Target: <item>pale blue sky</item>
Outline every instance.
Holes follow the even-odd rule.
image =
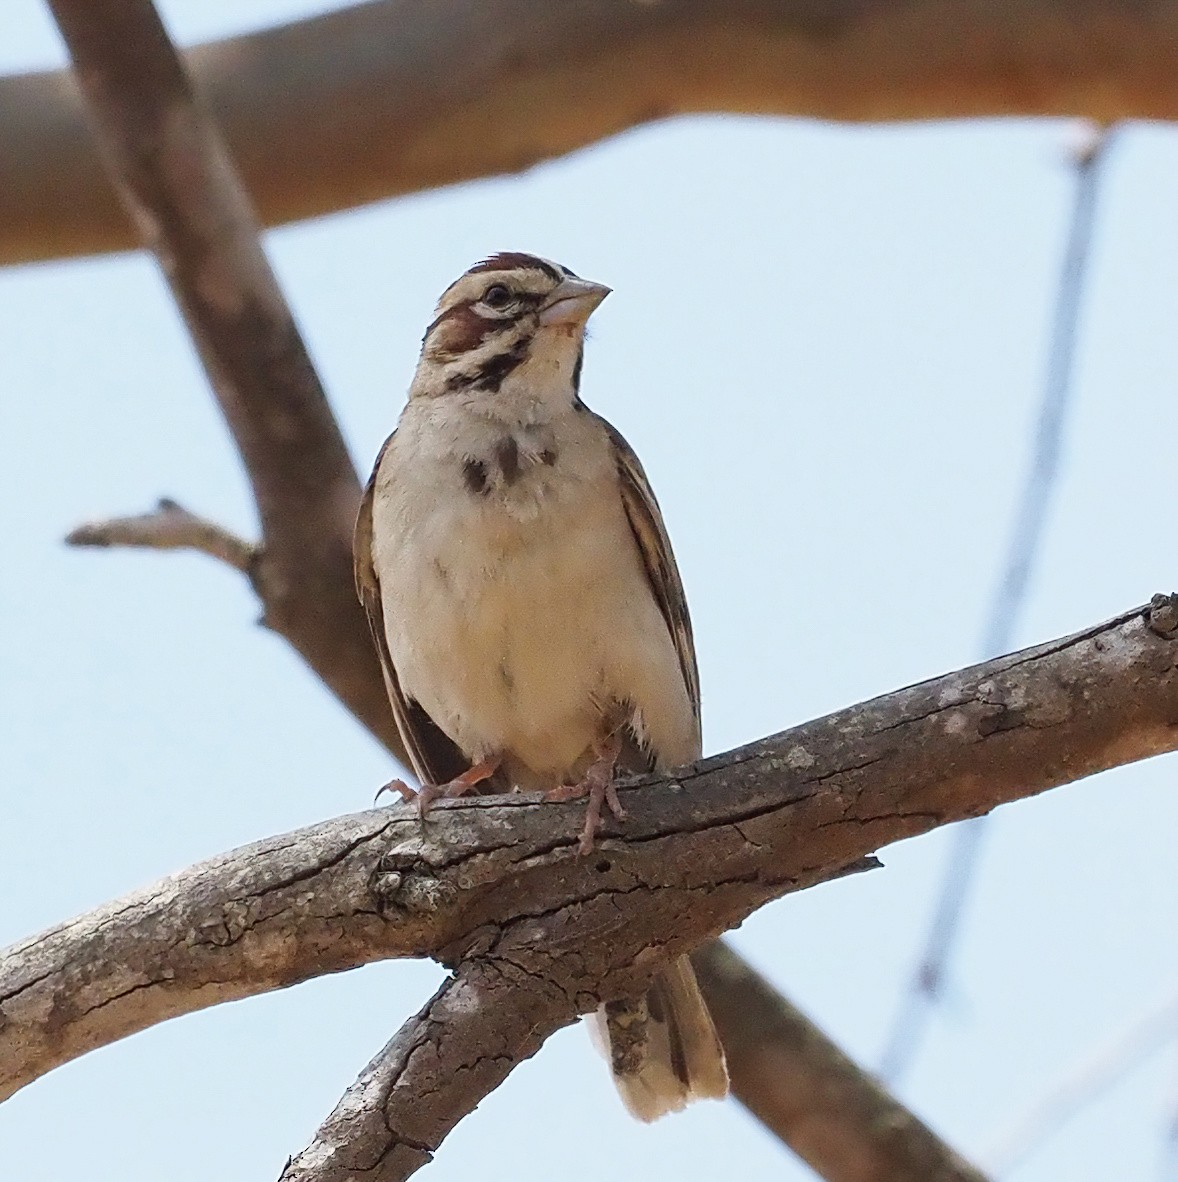
[[[362,470],[394,422],[436,294],[472,261],[499,248],[537,251],[616,289],[594,320],[583,394],[630,438],[652,475],[682,566],[700,645],[707,749],[714,751],[974,660],[1028,454],[1072,189],[1066,124],[1040,121],[850,129],[797,121],[709,118],[657,125],[515,178],[392,202],[270,234],[267,244]],[[257,607],[240,577],[201,557],[68,551],[60,538],[81,519],[147,508],[161,493],[250,534],[254,517],[240,469],[183,330],[151,261],[137,255],[0,271],[0,527],[7,553],[0,570],[0,945],[236,844],[366,806],[391,765],[277,639],[254,626]],[[1170,758],[1007,807],[994,824],[945,1007],[902,1094],[959,1148],[975,1155],[1073,1060],[1178,984],[1172,837],[1178,817]],[[0,1107],[0,1174],[20,1182],[272,1179],[374,1052],[440,979],[434,966],[397,962],[173,1021],[59,1070]],[[1128,129],[1108,158],[1062,476],[1018,643],[1057,636],[1178,584],[1167,507],[1174,503],[1178,134],[1156,125]],[[562,1033],[453,1133],[427,1176],[589,1180],[809,1177],[734,1104],[701,1106],[649,1129],[628,1121],[581,1029]],[[928,915],[949,842],[941,833],[883,851],[884,869],[766,907],[735,935],[737,945],[862,1061],[875,1062]],[[1176,1065],[1171,1052],[1142,1065],[1009,1176],[1017,1182],[1156,1177]],[[49,19],[37,0],[8,0],[0,70],[64,61]],[[162,4],[175,36],[187,42],[244,27],[230,0]],[[324,6],[274,1],[248,5],[251,25]]]

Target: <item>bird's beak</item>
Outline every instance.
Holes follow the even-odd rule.
[[[612,289],[602,284],[571,277],[567,277],[552,292],[539,313],[540,324],[546,326],[583,327],[592,313]]]

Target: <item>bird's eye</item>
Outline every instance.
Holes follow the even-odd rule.
[[[510,290],[503,284],[496,283],[490,286],[483,295],[483,302],[493,309],[501,309],[505,307],[511,302],[512,296]]]

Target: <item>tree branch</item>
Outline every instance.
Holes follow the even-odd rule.
[[[266,608],[266,623],[287,637],[351,710],[395,752],[399,747],[374,659],[350,585],[348,539],[358,484],[334,420],[258,244],[255,220],[216,132],[200,107],[150,6],[139,0],[110,0],[99,15],[79,0],[54,0],[106,155],[126,206],[160,259],[187,318],[249,472],[262,520],[263,547],[248,554],[249,572]],[[372,932],[349,929],[342,953],[337,946],[339,916],[311,934],[311,951],[275,948],[263,974],[240,979],[229,964],[202,977],[202,958],[215,960],[211,947],[254,947],[255,932],[285,921],[259,898],[213,888],[209,910],[196,915],[177,904],[190,923],[175,930],[176,916],[159,896],[125,908],[143,928],[190,945],[189,958],[143,945],[139,959],[114,957],[78,994],[67,987],[64,963],[47,971],[61,989],[59,1008],[33,1040],[59,1062],[174,1014],[332,970],[328,947],[343,958],[335,968],[398,952],[372,950]],[[236,565],[246,557],[246,544],[203,522],[214,534],[182,529],[189,542]],[[106,530],[109,541],[158,542],[169,534],[145,518]],[[262,894],[313,880],[349,851],[336,849],[323,866],[301,862],[289,878],[272,879]],[[383,930],[388,915],[359,889],[346,916],[362,927],[366,917]],[[50,935],[72,931],[102,959],[101,935],[80,920]],[[22,986],[4,1002],[0,1015],[20,1009],[31,994]],[[295,923],[294,945],[303,941],[298,897],[287,900]],[[117,907],[102,932],[128,936]],[[0,1021],[0,1045],[11,1024]],[[339,104],[325,100],[324,111],[338,111]]]
[[[375,1182],[399,1182],[432,1159],[434,1149],[454,1125],[505,1079],[513,1066],[534,1054],[551,1034],[577,1017],[566,994],[533,969],[523,973],[513,962],[465,961],[424,1010],[408,1022],[359,1076],[305,1150],[288,1162],[279,1182],[349,1182],[361,1171]],[[835,1182],[868,1182],[859,1175],[843,1171],[844,1160],[829,1160],[834,1172],[821,1175]],[[878,1175],[871,1182],[913,1182],[910,1174]],[[762,1017],[778,996],[766,983]],[[797,1054],[798,1060],[813,1060],[817,1043],[812,1043]],[[749,973],[735,953],[722,951],[724,959]],[[847,868],[852,871],[879,865],[871,858]],[[986,1182],[979,1174],[962,1174],[959,1182]],[[915,1120],[892,1101],[904,1120]],[[940,1144],[931,1132],[923,1130],[932,1143]],[[949,1175],[943,1182],[958,1182],[958,1175]],[[721,949],[721,943],[713,940],[707,947]],[[424,1047],[424,1060],[412,1061]],[[848,1062],[849,1075],[859,1070]]]
[[[349,1182],[361,1173],[372,1182],[398,1182],[428,1163],[448,1132],[506,1077],[515,1065],[536,1053],[551,1034],[574,1021],[578,1014],[569,997],[545,978],[503,960],[466,962],[417,1016],[407,1022],[346,1093],[305,1150],[289,1161],[278,1182]]]
[[[680,0],[674,4],[608,0],[539,7],[530,0],[438,0],[426,6],[402,0],[381,1],[198,47],[186,55],[193,76],[222,127],[265,224],[272,225],[446,184],[522,170],[654,119],[703,112],[792,115],[850,121],[1042,115],[1085,116],[1099,122],[1178,118],[1178,1],[1075,0],[933,0],[917,6],[856,0]],[[113,199],[90,142],[77,92],[67,72],[47,72],[0,79],[0,157],[6,168],[0,192],[0,263],[134,248],[138,236]]]
[[[81,547],[99,547],[122,546],[163,550],[176,549],[192,549],[217,559],[246,574],[250,573],[258,553],[257,547],[243,540],[217,524],[193,514],[172,500],[163,497],[155,510],[148,513],[85,523],[72,530],[65,539],[68,544]]]
[[[184,316],[246,468],[262,525],[262,544],[252,559],[251,575],[264,606],[264,623],[287,639],[349,709],[395,753],[402,753],[368,631],[354,593],[351,569],[351,531],[359,498],[359,482],[321,385],[259,241],[256,218],[218,132],[194,94],[150,0],[110,0],[98,7],[83,0],[52,0],[50,5],[71,53],[95,137],[121,201],[158,260]]]
[[[734,1092],[746,1097],[751,1111],[824,1179],[850,1182],[986,1182],[984,1175],[962,1158],[843,1053],[825,1034],[723,943],[715,941],[698,950],[691,959],[729,1060]]]
[[[518,795],[442,803],[424,828],[406,805],[344,817],[214,859],[7,950],[0,968],[0,1097],[74,1057],[173,1016],[387,957],[431,956],[460,971],[469,963],[538,978],[568,1000],[548,1018],[556,1022],[643,987],[663,958],[681,954],[736,923],[767,901],[845,871],[880,846],[1117,765],[1178,748],[1178,598],[1157,596],[1151,605],[1072,636],[884,696],[685,769],[671,781],[647,778],[626,791],[630,818],[622,828],[610,821],[600,848],[587,859],[575,856],[581,808]],[[430,1133],[423,1153],[438,1146]]]
[[[164,504],[163,512],[93,525],[71,535],[73,542],[195,547],[246,571],[264,606],[264,621],[287,637],[324,681],[394,753],[401,753],[382,684],[351,587],[348,554],[355,476],[315,376],[258,244],[256,225],[223,148],[187,84],[173,50],[148,5],[124,3],[103,7],[100,25],[94,10],[62,1],[68,38],[121,196],[170,276],[254,485],[265,535],[263,547],[251,547],[211,524]],[[756,1106],[759,1098],[739,1092],[737,1097]]]

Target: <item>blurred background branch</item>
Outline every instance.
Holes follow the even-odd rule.
[[[193,90],[150,0],[110,0],[99,7],[81,0],[52,0],[51,7],[72,55],[98,147],[128,217],[155,255],[184,319],[245,467],[262,527],[262,540],[251,561],[251,578],[264,606],[263,623],[286,638],[340,700],[399,758],[403,755],[366,623],[354,592],[350,537],[360,494],[358,478],[316,371],[260,243],[258,223],[217,128]]]
[[[1143,5],[1124,0],[935,1],[914,7],[857,0],[743,0],[648,3],[618,0],[539,6],[530,0],[373,0],[344,10],[191,49],[185,56],[194,82],[221,126],[263,224],[276,225],[388,197],[527,168],[652,120],[707,111],[873,121],[1019,115],[1078,116],[1100,121],[1178,117],[1178,0]],[[102,173],[74,82],[66,71],[0,78],[0,264],[135,248],[139,239]]]
[[[981,653],[983,660],[1011,650],[1027,596],[1030,580],[1040,556],[1052,496],[1059,476],[1063,439],[1069,412],[1078,327],[1096,219],[1097,193],[1114,129],[1085,125],[1072,149],[1076,180],[1073,207],[1057,289],[1043,392],[1030,466],[1019,505],[1002,573],[986,622]],[[946,977],[972,887],[976,879],[983,840],[993,821],[987,816],[961,822],[952,835],[944,875],[922,953],[897,1009],[880,1065],[881,1078],[894,1083],[901,1081],[917,1056],[934,1009],[943,999]]]
[[[1126,1073],[1163,1050],[1178,1037],[1178,992],[1171,991],[1095,1049],[1088,1052],[1068,1069],[1003,1130],[994,1136],[983,1157],[998,1178],[1005,1177],[1022,1163],[1079,1111],[1099,1098]]]
[[[859,1067],[811,1021],[723,942],[717,941],[697,951],[691,959],[730,1060],[733,1090],[762,1122],[777,1133],[821,1178],[836,1182],[985,1182],[984,1175],[948,1146],[879,1083]]]
[[[245,574],[250,573],[258,553],[257,548],[215,523],[195,515],[169,498],[161,498],[155,510],[141,514],[86,522],[74,528],[66,537],[67,544],[82,547],[127,547],[160,550],[190,549],[210,556]]]

